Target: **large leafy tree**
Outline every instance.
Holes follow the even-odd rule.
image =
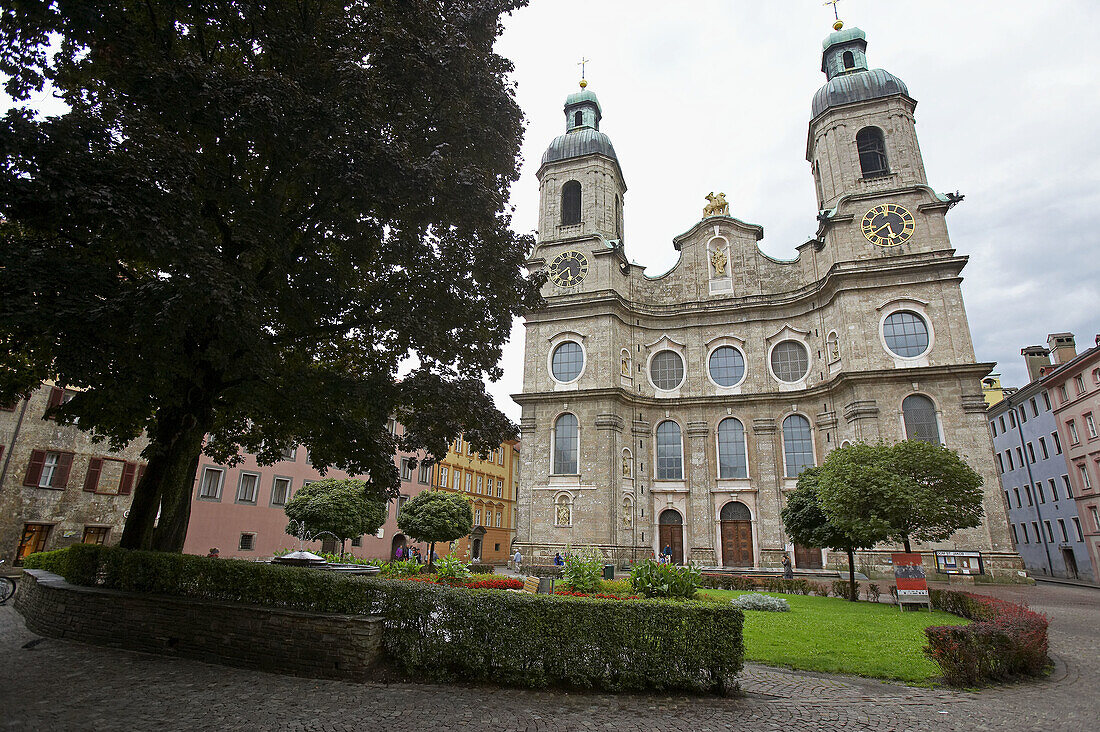
[[[289,520],[287,534],[298,535],[302,529],[312,537],[325,533],[331,534],[341,541],[340,554],[344,554],[344,542],[348,539],[377,532],[386,520],[387,504],[371,496],[364,481],[350,480],[326,479],[302,487],[286,505],[284,509]]]
[[[21,0],[0,11],[0,68],[18,105],[0,121],[0,229],[5,255],[0,271],[0,401],[28,391],[48,377],[80,392],[54,412],[120,447],[146,433],[148,467],[135,493],[122,545],[180,551],[189,517],[189,494],[200,451],[230,463],[245,449],[269,463],[294,442],[307,444],[314,466],[370,475],[368,491],[380,498],[395,495],[399,481],[392,457],[396,447],[441,455],[460,430],[484,453],[515,432],[484,391],[483,378],[498,379],[501,349],[515,315],[538,304],[538,281],[521,273],[529,240],[509,231],[507,187],[515,179],[523,119],[506,76],[512,65],[492,52],[502,16],[526,0],[329,1]],[[56,117],[36,117],[27,100],[47,85],[69,110]],[[396,439],[385,426],[397,414],[407,429]]]
[[[398,527],[413,538],[430,543],[429,556],[429,564],[434,561],[436,542],[449,542],[469,534],[473,526],[473,514],[469,502],[462,494],[434,490],[422,492],[404,504],[397,518]]]
[[[887,530],[875,522],[868,522],[853,526],[842,527],[829,519],[822,507],[818,495],[818,487],[825,467],[806,468],[799,476],[796,490],[788,497],[787,502],[780,515],[785,528],[793,541],[803,545],[828,548],[846,553],[849,566],[850,600],[854,601],[858,599],[854,565],[854,550],[870,547],[886,538]]]
[[[870,445],[858,443],[836,450],[829,454],[816,477],[817,494],[823,511],[831,523],[847,533],[883,533],[884,537],[902,543],[906,552],[911,551],[911,540],[936,541],[946,539],[956,530],[978,526],[982,518],[982,477],[955,452],[940,445],[909,439],[892,445]]]

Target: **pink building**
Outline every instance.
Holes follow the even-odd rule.
[[[1059,440],[1063,446],[1071,484],[1085,543],[1088,548],[1093,568],[1100,568],[1100,425],[1100,335],[1096,339],[1096,346],[1077,355],[1072,333],[1051,334],[1048,339],[1048,346],[1054,358],[1054,365],[1043,369],[1046,383],[1054,405],[1054,413],[1058,428]]]
[[[184,553],[206,555],[211,548],[218,548],[220,557],[267,559],[279,550],[299,548],[299,540],[284,533],[288,522],[283,507],[299,488],[323,478],[309,463],[308,450],[299,445],[272,466],[259,466],[251,454],[233,468],[217,464],[202,456],[194,482],[190,520],[184,547]],[[391,558],[399,545],[413,545],[396,527],[397,507],[431,485],[431,469],[421,463],[415,470],[409,466],[409,454],[397,454],[395,461],[401,471],[401,498],[389,504],[386,522],[377,534],[364,536],[348,542],[344,549],[361,558]],[[325,540],[305,544],[305,548],[314,551],[339,551],[338,541]],[[331,468],[323,477],[341,479],[355,477]],[[421,552],[426,556],[427,546],[421,543]]]

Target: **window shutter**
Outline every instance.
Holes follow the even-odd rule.
[[[102,465],[102,459],[94,457],[89,460],[88,468],[83,487],[84,492],[96,492]]]
[[[130,495],[132,491],[137,465],[134,463],[127,462],[124,467],[119,488],[119,495]]]
[[[48,402],[48,410],[58,406],[63,402],[64,390],[58,387],[52,387],[51,390]]]
[[[26,486],[37,486],[40,479],[44,463],[46,452],[42,450],[32,450],[31,455],[23,485]]]
[[[57,468],[54,473],[51,483],[51,487],[63,489],[67,487],[73,458],[75,454],[67,452],[58,452],[59,459]]]

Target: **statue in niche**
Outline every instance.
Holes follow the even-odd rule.
[[[711,260],[714,271],[714,276],[719,277],[724,276],[726,272],[727,256],[724,248],[719,248],[714,251]]]
[[[624,352],[621,357],[621,375],[628,377],[630,376],[630,361],[629,356]]]
[[[840,359],[839,340],[835,333],[831,333],[827,339],[827,344],[826,344],[828,356],[830,361],[835,361]]]
[[[631,477],[632,473],[630,462],[630,457],[629,453],[624,452],[622,458],[622,476],[627,478]]]

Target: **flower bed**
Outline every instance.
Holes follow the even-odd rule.
[[[976,621],[966,626],[929,627],[925,631],[929,644],[923,651],[939,666],[948,682],[955,686],[970,686],[1020,675],[1037,676],[1048,666],[1048,620],[1044,615],[1034,612],[1023,606],[990,597],[957,591],[932,589],[929,596],[934,607]]]

